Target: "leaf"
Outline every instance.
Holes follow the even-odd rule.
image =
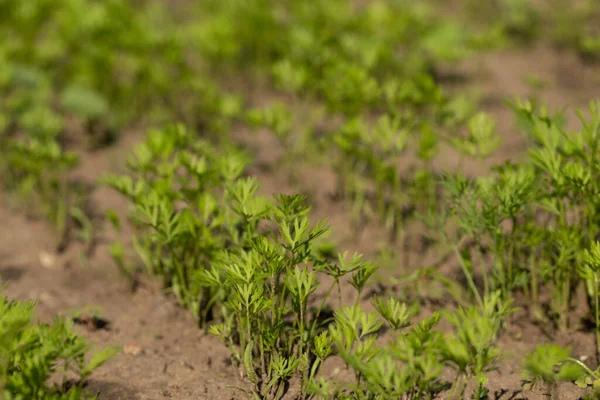
[[[119,353],[121,349],[117,346],[110,346],[98,351],[94,352],[91,357],[87,365],[82,374],[85,377],[89,376],[92,372],[111,359]]]
[[[588,387],[588,381],[587,383],[588,377],[584,378],[586,379],[579,379],[575,381],[576,386],[577,386],[582,389],[584,389]]]
[[[109,105],[105,98],[97,92],[81,86],[69,86],[62,92],[60,100],[62,106],[67,112],[72,113],[84,118],[97,119],[104,117],[109,113]]]

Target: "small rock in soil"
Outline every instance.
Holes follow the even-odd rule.
[[[55,255],[45,251],[43,251],[39,253],[39,260],[42,267],[49,269],[54,269],[58,268]]]
[[[58,307],[59,303],[59,299],[55,296],[48,292],[43,292],[39,295],[39,299],[42,303],[51,308],[55,308]]]
[[[126,354],[136,357],[142,354],[143,354],[143,349],[139,346],[135,344],[128,344],[124,346],[123,351]]]

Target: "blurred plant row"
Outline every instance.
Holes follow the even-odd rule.
[[[580,0],[576,1],[562,0],[553,0],[545,2],[537,2],[526,0],[502,0],[490,2],[481,2],[473,0],[458,1],[466,21],[475,27],[479,27],[487,33],[488,40],[498,43],[521,45],[530,45],[536,41],[544,41],[560,49],[572,49],[585,61],[597,62],[600,56],[600,33],[598,26],[600,15],[600,7],[597,1],[591,0]]]
[[[451,150],[458,155],[458,170],[466,161],[483,162],[502,144],[493,118],[479,109],[475,96],[450,94],[441,88],[444,66],[507,43],[547,37],[587,55],[597,54],[593,25],[597,6],[569,7],[566,3],[538,9],[524,1],[466,2],[467,22],[445,14],[437,2],[373,1],[357,4],[344,0],[287,1],[255,0],[206,1],[169,7],[151,1],[115,0],[0,0],[0,58],[0,167],[2,183],[23,204],[52,220],[63,243],[73,222],[85,221],[86,188],[72,178],[82,155],[111,144],[127,131],[177,121],[183,124],[150,131],[128,160],[126,173],[105,175],[101,182],[121,193],[132,207],[124,222],[114,211],[107,216],[118,232],[127,224],[135,228],[130,243],[115,242],[109,251],[122,272],[134,282],[139,269],[156,277],[197,319],[199,324],[223,340],[249,386],[244,388],[252,398],[281,398],[293,382],[301,398],[380,399],[428,399],[444,391],[453,398],[487,398],[489,376],[503,356],[497,341],[525,298],[525,309],[538,323],[563,331],[573,328],[572,307],[576,290],[584,288],[600,351],[600,246],[597,236],[600,105],[593,102],[577,133],[566,130],[563,116],[523,101],[510,103],[530,144],[526,158],[494,167],[486,176],[473,178],[446,168],[441,174],[435,163]],[[326,242],[327,221],[312,222],[307,199],[301,195],[259,196],[260,184],[247,173],[255,155],[237,145],[232,131],[239,124],[272,133],[284,151],[280,165],[302,187],[300,171],[309,166],[332,169],[337,179],[336,196],[347,207],[354,232],[373,221],[389,233],[388,247],[405,256],[418,237],[408,227],[423,226],[436,250],[451,254],[464,275],[468,291],[450,289],[451,306],[413,323],[419,307],[388,295],[365,300],[380,267],[359,254],[338,253]],[[581,386],[600,386],[600,372],[592,370],[557,345],[541,345],[523,359],[524,380],[532,384],[543,383],[556,399],[560,381],[576,381]],[[323,364],[338,359],[351,371],[346,381],[321,374]],[[413,264],[404,256],[402,270],[418,277],[436,269]],[[277,101],[261,102],[254,92],[269,93]],[[453,327],[449,332],[437,328],[441,320]],[[55,366],[55,352],[45,363]],[[447,289],[459,285],[443,280]],[[451,382],[442,377],[453,370]]]
[[[189,58],[184,36],[180,34],[175,21],[165,9],[154,3],[123,1],[36,0],[29,2],[6,0],[0,4],[4,11],[0,17],[0,89],[2,93],[0,104],[0,165],[3,186],[19,198],[18,204],[43,215],[55,224],[62,242],[73,214],[85,209],[85,186],[72,180],[69,173],[77,167],[80,159],[77,149],[90,151],[113,142],[121,132],[129,127],[176,118],[191,125],[202,124],[204,114],[210,115],[211,131],[218,132],[237,106],[236,100],[221,94],[216,83],[208,80],[193,67],[194,61]]]
[[[85,186],[68,178],[79,162],[78,150],[87,147],[87,151],[112,143],[126,129],[176,120],[212,136],[213,141],[227,141],[228,126],[236,120],[271,128],[290,153],[284,160],[291,166],[299,160],[330,160],[332,151],[338,155],[334,163],[344,195],[352,200],[355,221],[363,214],[378,215],[390,226],[403,226],[400,215],[414,203],[432,207],[431,164],[440,146],[476,113],[475,98],[446,95],[437,81],[443,65],[463,59],[475,52],[500,46],[520,27],[535,27],[540,14],[548,13],[555,32],[581,32],[575,41],[592,46],[594,32],[588,32],[597,11],[592,2],[576,8],[561,3],[537,11],[525,1],[503,1],[485,4],[467,2],[464,15],[494,16],[494,24],[443,16],[437,2],[373,1],[356,7],[345,0],[283,3],[265,0],[217,2],[213,1],[169,7],[150,1],[35,0],[27,3],[5,0],[2,5],[0,54],[0,86],[3,94],[0,109],[2,185],[19,195],[20,203],[45,215],[58,227],[59,237],[66,235],[73,214],[85,209]],[[277,102],[264,109],[243,110],[254,103],[244,87],[234,83],[240,77],[252,86],[265,84],[281,93],[294,93],[294,101],[286,107]],[[426,167],[401,175],[413,184],[398,186],[397,157],[415,153]],[[378,199],[371,201],[366,189],[374,181]],[[404,133],[399,138],[389,134],[399,125]],[[379,121],[374,133],[369,129],[374,119]],[[297,114],[298,109],[308,110],[309,115]]]

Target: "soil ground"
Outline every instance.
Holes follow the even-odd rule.
[[[94,374],[89,386],[105,400],[130,399],[246,399],[246,395],[232,386],[246,387],[235,367],[227,362],[228,351],[219,341],[196,327],[189,313],[181,309],[152,282],[145,282],[133,293],[108,256],[109,230],[105,224],[97,227],[98,240],[87,261],[80,257],[81,247],[71,246],[62,255],[54,252],[56,240],[53,230],[41,221],[29,218],[9,207],[9,202],[4,198],[0,203],[0,271],[3,280],[11,281],[4,294],[19,299],[38,300],[37,312],[41,320],[48,321],[56,314],[69,315],[86,307],[99,307],[107,326],[97,328],[77,327],[92,343],[103,346],[114,344],[124,346],[124,351]],[[480,56],[461,65],[451,72],[465,78],[448,82],[450,88],[475,88],[481,91],[485,108],[497,118],[505,144],[492,161],[519,157],[524,147],[523,137],[515,130],[511,113],[502,103],[506,96],[529,96],[533,93],[523,78],[533,73],[551,84],[539,95],[552,107],[585,107],[600,91],[600,69],[584,65],[574,56],[542,45],[534,49],[506,51]],[[301,177],[299,188],[292,187],[286,174],[274,168],[254,167],[251,173],[257,176],[265,193],[306,190],[310,193],[315,218],[328,217],[340,249],[362,252],[368,257],[375,255],[382,232],[368,225],[358,239],[350,231],[347,207],[331,199],[336,180],[330,170],[313,170]],[[490,394],[492,399],[541,399],[545,397],[543,389],[521,391],[519,361],[526,350],[539,343],[551,341],[571,346],[576,357],[591,357],[595,351],[592,332],[574,330],[566,336],[545,332],[524,318],[515,322],[500,341],[507,355],[498,371],[490,374]],[[94,213],[100,216],[108,207],[125,214],[125,203],[114,192],[97,186],[95,180],[101,173],[118,169],[132,145],[143,137],[143,132],[129,132],[113,147],[93,152],[83,152],[82,163],[76,176],[93,186],[92,199]],[[279,149],[277,142],[268,135],[259,135],[249,141],[256,149],[257,165],[270,165]],[[572,385],[563,385],[561,394],[563,399],[575,399],[583,394]],[[324,366],[326,375],[343,375],[344,367],[334,360]],[[438,162],[438,167],[456,167],[458,158],[450,152]],[[425,261],[416,247],[411,253],[412,266]],[[483,170],[478,164],[465,165],[466,172],[475,174]]]

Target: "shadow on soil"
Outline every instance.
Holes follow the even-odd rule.
[[[118,384],[110,382],[91,379],[88,383],[87,388],[88,392],[94,395],[98,395],[98,400],[139,400],[140,398],[138,394],[136,394],[134,390]]]
[[[11,281],[18,281],[24,274],[24,270],[25,269],[14,266],[0,266],[0,276],[4,282]]]

